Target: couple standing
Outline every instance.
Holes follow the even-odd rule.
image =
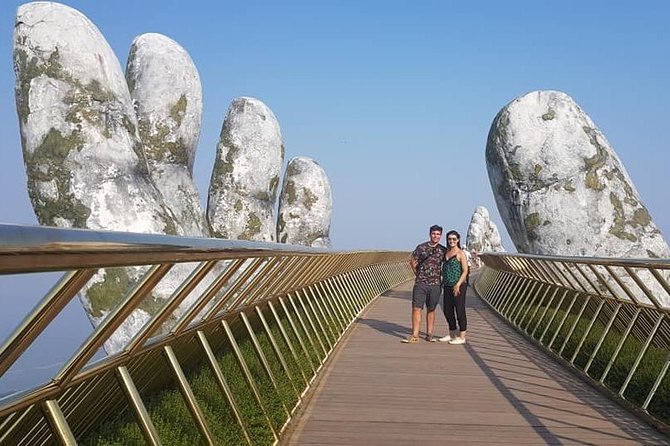
[[[426,340],[430,342],[440,341],[452,344],[465,344],[466,340],[467,321],[465,310],[465,302],[468,273],[468,265],[466,253],[460,247],[460,235],[455,231],[449,231],[446,236],[447,244],[446,248],[439,243],[442,235],[442,227],[434,225],[429,228],[430,240],[417,246],[412,254],[410,264],[416,277],[412,295],[412,334],[401,342],[408,343],[419,343],[419,332],[422,310],[425,304],[427,309],[426,320],[427,329]],[[443,309],[449,328],[449,333],[444,337],[437,339],[433,337],[433,331],[435,319],[435,310],[439,302],[443,287],[444,297]]]

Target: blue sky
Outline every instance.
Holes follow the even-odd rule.
[[[179,42],[190,53],[200,73],[204,92],[204,116],[194,175],[204,202],[219,134],[229,104],[236,96],[253,96],[265,102],[276,114],[283,132],[288,159],[298,155],[315,158],[326,170],[334,191],[334,214],[331,233],[334,249],[410,249],[427,238],[427,228],[434,223],[465,232],[475,206],[485,205],[501,229],[507,250],[512,248],[495,206],[484,162],[485,139],[497,111],[516,97],[537,89],[562,90],[574,98],[605,134],[621,158],[659,228],[670,236],[670,211],[667,205],[670,157],[666,133],[670,116],[670,3],[663,1],[467,1],[244,1],[115,1],[64,1],[89,17],[106,37],[124,68],[130,43],[139,33],[160,32]],[[37,224],[27,194],[14,99],[12,36],[17,2],[4,0],[0,6],[0,118],[0,223]],[[2,293],[1,339],[43,293],[44,281],[23,278],[20,286],[34,291]],[[6,376],[0,390],[13,388],[28,368],[36,378],[35,363],[47,374],[60,359],[46,341]],[[76,300],[65,312],[57,329],[58,340],[75,346],[90,329]]]
[[[301,155],[315,158],[328,173],[334,192],[334,214],[331,233],[334,249],[409,249],[427,237],[427,226],[436,223],[465,232],[475,206],[486,205],[501,228],[507,249],[513,249],[497,213],[484,162],[484,148],[489,127],[497,111],[514,98],[536,89],[556,89],[571,95],[599,126],[620,156],[659,228],[670,235],[670,211],[664,206],[669,152],[664,130],[670,117],[670,27],[670,7],[664,1],[574,1],[552,2],[522,1],[378,1],[249,1],[243,2],[119,1],[64,1],[85,14],[100,28],[124,68],[131,40],[143,32],[159,32],[171,37],[187,49],[200,72],[204,93],[204,116],[195,169],[197,185],[205,202],[219,132],[231,99],[242,95],[260,98],[274,111],[282,128],[288,158]],[[0,11],[0,133],[4,145],[0,155],[0,189],[11,192],[0,197],[0,222],[36,224],[27,193],[14,101],[11,47],[15,9],[21,2],[3,1]]]

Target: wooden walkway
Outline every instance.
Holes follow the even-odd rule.
[[[310,401],[281,441],[284,445],[401,445],[424,444],[580,444],[603,445],[642,444],[670,444],[670,439],[642,422],[577,378],[527,341],[497,317],[472,291],[468,289],[468,344],[464,346],[435,343],[403,344],[399,341],[410,333],[409,327],[411,283],[406,283],[384,294],[369,307],[337,349],[312,392]],[[436,334],[442,336],[447,332],[444,317],[438,307]]]

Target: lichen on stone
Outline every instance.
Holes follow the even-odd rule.
[[[291,180],[287,180],[285,184],[283,193],[285,194],[287,204],[291,205],[295,203],[297,199],[297,192],[295,187],[295,183]]]
[[[188,102],[185,94],[182,94],[178,100],[170,109],[170,117],[173,119],[177,126],[181,126],[183,118],[186,112]]]
[[[509,165],[509,171],[511,176],[514,181],[521,181],[522,177],[521,169],[519,163],[514,163],[510,162]]]
[[[280,213],[278,217],[277,226],[277,233],[280,234],[283,232],[286,226],[286,222],[284,219],[283,214]]]
[[[168,213],[166,208],[165,211],[158,214],[158,216],[163,223],[163,233],[167,235],[180,235],[178,230],[174,219],[172,215]]]
[[[149,120],[144,119],[140,119],[139,124],[139,131],[141,139],[144,144],[144,150],[148,159],[163,163],[168,163],[186,166],[188,163],[188,154],[183,141],[181,137],[174,141],[170,141],[170,136],[174,133],[174,129],[171,128],[166,124],[162,122],[156,122],[153,126]]]
[[[583,130],[589,137],[590,142],[596,150],[596,154],[591,157],[584,158],[585,168],[585,183],[586,187],[599,191],[604,190],[605,186],[599,176],[599,171],[605,164],[608,157],[607,149],[598,142],[596,130],[587,126],[583,126]]]
[[[660,258],[660,256],[654,252],[648,249],[646,251],[649,258]]]
[[[554,119],[556,115],[554,110],[550,108],[549,109],[546,113],[541,116],[542,120],[547,121],[552,120]]]
[[[270,193],[273,201],[276,197],[278,184],[279,184],[279,175],[276,175],[271,178],[270,183]],[[283,153],[282,155],[282,160],[283,158]]]
[[[216,164],[216,173],[218,178],[221,178],[225,175],[229,175],[233,174],[235,161],[238,157],[240,152],[240,148],[238,147],[229,140],[227,136],[222,135],[220,141],[220,145],[227,148],[227,152],[224,158],[220,159]]]
[[[90,315],[95,318],[99,318],[111,311],[115,309],[128,294],[131,289],[137,282],[131,279],[128,273],[128,268],[107,268],[100,271],[103,276],[101,281],[91,285],[86,292],[86,298],[90,311]],[[158,299],[150,292],[140,303],[137,308],[145,311],[150,315],[155,315],[164,305],[167,301],[164,299]]]
[[[651,217],[649,213],[645,207],[642,207],[635,210],[631,222],[634,226],[638,226],[645,227],[651,223]]]
[[[21,75],[17,76],[18,84],[16,99],[19,118],[25,124],[30,113],[29,102],[29,94],[32,80],[40,76],[57,79],[65,79],[65,75],[60,60],[59,52],[57,48],[51,53],[48,60],[44,63],[40,64],[40,60],[35,56],[29,57],[27,51],[19,47],[25,46],[27,42],[27,36],[22,36],[18,43],[19,48],[15,50],[14,54],[15,64],[15,71]]]
[[[303,193],[304,197],[303,201],[304,205],[307,210],[311,210],[314,205],[318,200],[319,199],[317,195],[312,192],[309,188],[305,187],[303,187]]]
[[[239,239],[244,240],[253,240],[253,237],[261,232],[262,223],[260,219],[256,213],[252,212],[247,215],[247,218],[244,231],[240,234]]]
[[[90,307],[90,313],[92,317],[99,318],[116,307],[119,303],[132,284],[132,282],[125,268],[108,268],[103,270],[103,277],[101,281],[92,285],[86,292],[86,296]]]
[[[526,231],[529,240],[537,240],[537,235],[535,231],[540,225],[540,218],[539,213],[535,212],[536,213],[531,213],[527,215],[524,219],[524,224]]]
[[[626,221],[625,214],[622,203],[618,196],[614,192],[610,192],[610,201],[614,209],[613,222],[608,232],[617,237],[623,240],[627,240],[633,242],[638,241],[634,234],[626,231]]]
[[[57,226],[56,219],[65,215],[69,215],[71,225],[78,228],[85,228],[87,220],[90,215],[90,209],[74,196],[72,189],[70,169],[66,166],[66,160],[71,151],[83,149],[83,140],[77,130],[64,137],[58,130],[51,128],[45,136],[41,144],[36,148],[32,154],[24,153],[28,179],[28,191],[41,224],[51,226]],[[55,200],[45,200],[36,189],[37,182],[56,182],[57,196]]]

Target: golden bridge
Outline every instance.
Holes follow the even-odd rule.
[[[466,346],[424,342],[409,345],[398,342],[408,334],[412,274],[408,264],[409,252],[379,251],[339,252],[278,244],[6,225],[0,225],[0,273],[4,276],[32,277],[33,273],[56,272],[59,277],[44,296],[31,296],[37,303],[0,346],[0,382],[41,338],[58,336],[48,329],[99,271],[141,266],[142,276],[109,297],[119,303],[62,362],[47,381],[0,398],[0,445],[61,445],[380,444],[448,443],[489,444],[668,444],[667,428],[670,417],[670,341],[668,261],[482,254],[483,267],[473,272],[468,294],[469,336]],[[136,309],[140,308],[176,264],[187,264],[190,272],[119,351],[105,355],[103,346]],[[185,302],[192,302],[186,311],[176,311]]]

